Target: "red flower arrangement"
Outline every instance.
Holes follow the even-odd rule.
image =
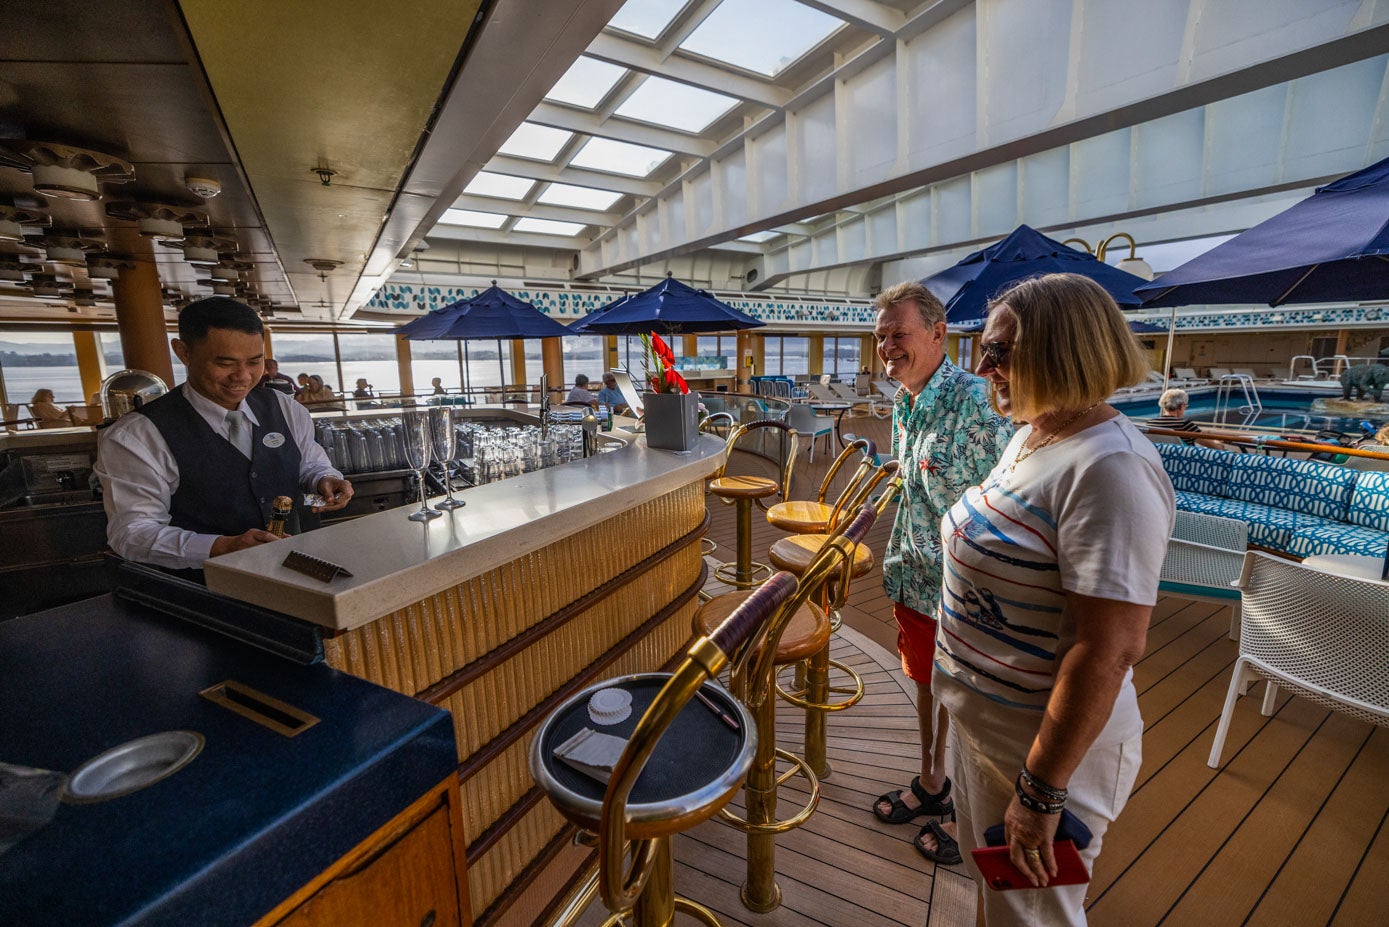
[[[645,351],[644,365],[647,380],[654,392],[685,394],[689,392],[688,384],[680,373],[674,368],[675,356],[672,350],[658,334],[641,335]]]

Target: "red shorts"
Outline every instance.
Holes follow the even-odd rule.
[[[907,677],[920,684],[929,686],[931,681],[937,629],[937,620],[899,603],[894,603],[893,614],[899,626],[898,646],[904,672]]]

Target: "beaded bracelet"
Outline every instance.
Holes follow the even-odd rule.
[[[1040,794],[1045,799],[1052,802],[1064,802],[1068,795],[1068,790],[1064,788],[1059,788],[1049,785],[1038,778],[1024,765],[1021,770],[1020,777],[1025,784],[1035,792]]]
[[[1027,793],[1023,786],[1023,778],[1020,774],[1015,783],[1015,792],[1024,808],[1036,813],[1049,815],[1058,814],[1064,809],[1065,799],[1054,801],[1045,801],[1037,799]]]

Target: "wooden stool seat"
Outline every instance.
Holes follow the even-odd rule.
[[[711,481],[708,488],[711,493],[728,499],[760,499],[780,492],[777,482],[767,478],[749,475],[737,475],[735,476],[722,476]]]
[[[769,551],[769,559],[776,568],[788,571],[798,576],[802,576],[825,542],[828,536],[823,534],[797,534],[780,539],[773,544]],[[866,544],[859,544],[855,546],[852,573],[852,577],[859,577],[870,571],[874,564],[873,554]]]
[[[808,659],[828,644],[831,633],[831,623],[824,611],[812,603],[807,603],[796,609],[781,635],[774,659],[774,665],[786,665]],[[712,599],[699,609],[693,621],[693,629],[696,634],[707,635],[715,628],[753,592],[749,590],[723,594]]]
[[[823,534],[826,530],[834,507],[821,502],[811,501],[789,501],[771,506],[767,512],[768,523],[779,529],[801,534]]]

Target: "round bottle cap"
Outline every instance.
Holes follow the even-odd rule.
[[[588,704],[588,712],[591,719],[595,724],[608,725],[619,723],[630,716],[632,697],[630,693],[620,688],[606,688],[593,693]]]

